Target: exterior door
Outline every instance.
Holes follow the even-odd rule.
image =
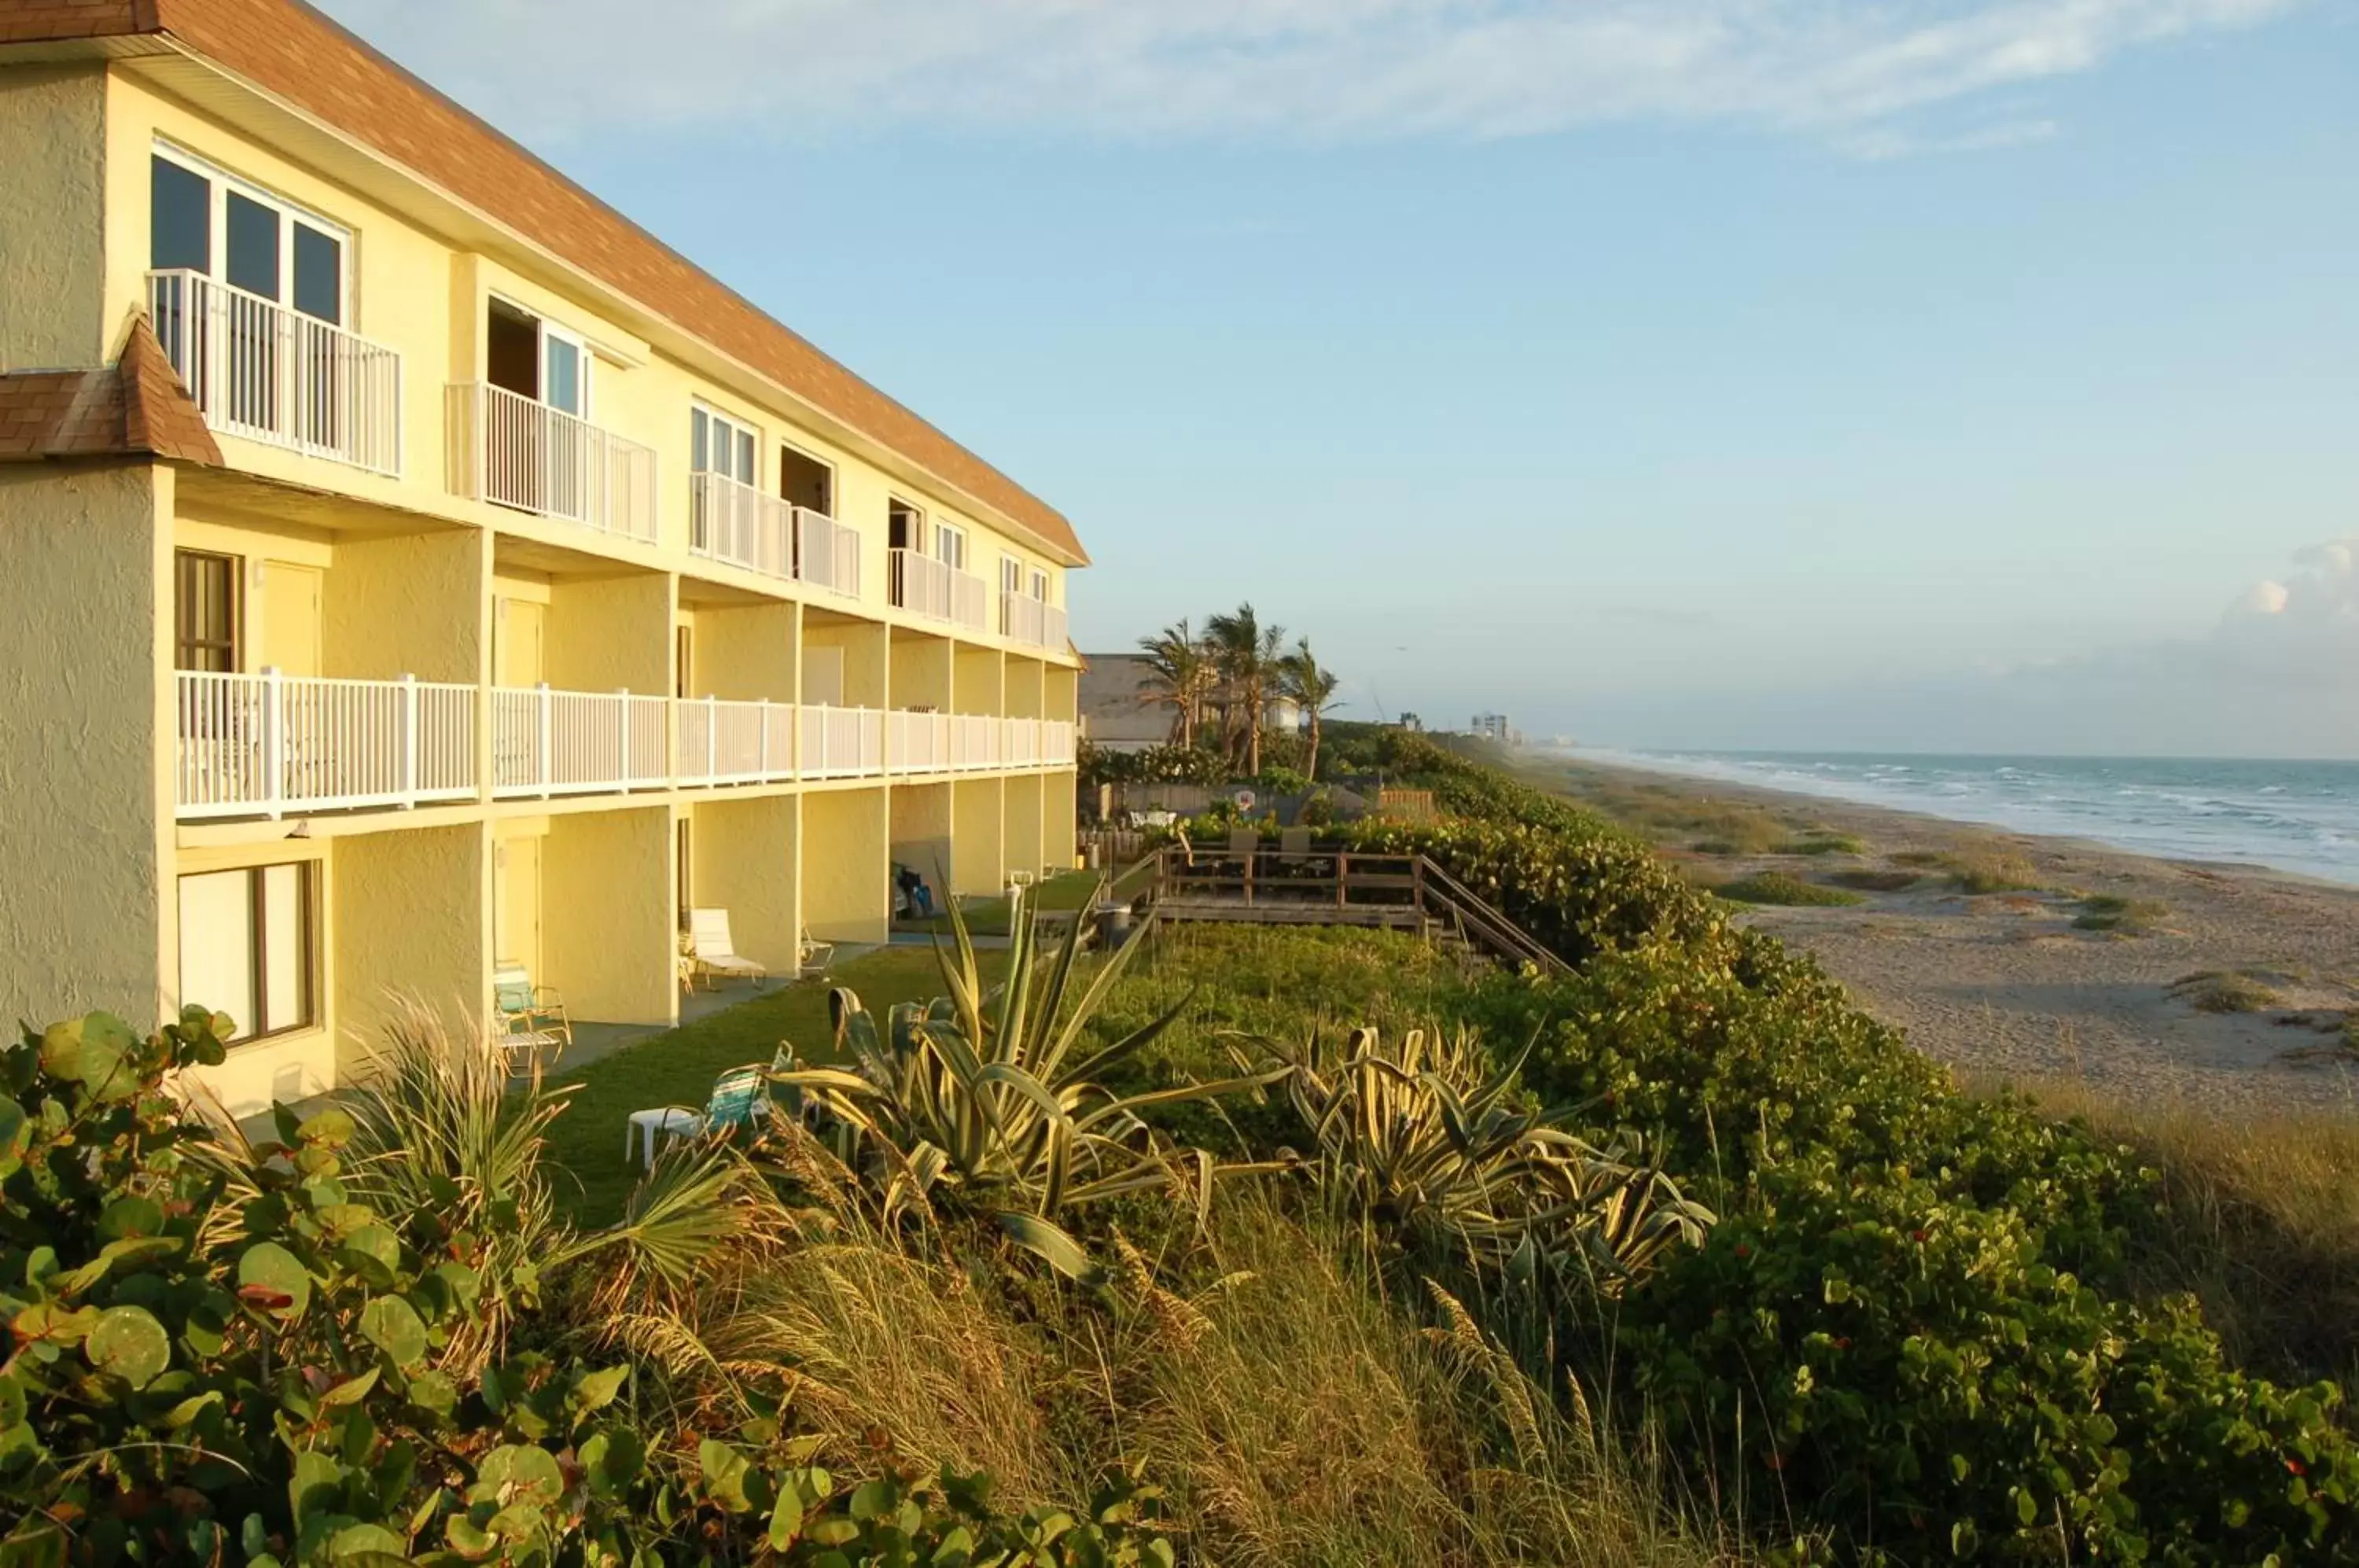
[[[541,859],[539,837],[530,836],[500,840],[498,876],[495,887],[496,962],[523,964],[538,984],[545,980],[541,966]]]
[[[497,623],[495,643],[495,684],[518,689],[535,687],[544,680],[544,653],[547,607],[534,601],[503,598]]]
[[[318,568],[271,562],[266,566],[261,643],[262,667],[276,667],[287,677],[316,678],[322,673],[321,637],[323,575]]]

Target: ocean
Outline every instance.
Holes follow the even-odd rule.
[[[2076,837],[2155,856],[2255,864],[2359,886],[2359,763],[2342,762],[1772,753],[1579,751],[1571,755],[1582,758],[1889,807],[2026,833]]]

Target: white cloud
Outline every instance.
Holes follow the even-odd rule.
[[[649,5],[647,0],[325,0],[330,10],[390,52],[503,122],[557,136],[613,125],[729,125],[798,136],[903,126],[1038,129],[1166,138],[1508,136],[1632,121],[1730,122],[1847,135],[1867,157],[2008,145],[2053,134],[2046,122],[2014,122],[1922,143],[1886,122],[1929,106],[2090,70],[2125,49],[2265,21],[2305,0],[707,0],[701,5]]]

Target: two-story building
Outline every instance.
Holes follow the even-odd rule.
[[[234,1017],[240,1042],[212,1084],[236,1112],[332,1087],[400,995],[478,1015],[503,964],[561,989],[577,1018],[658,1025],[676,1018],[679,930],[690,906],[727,908],[741,953],[792,974],[803,940],[882,941],[897,860],[965,893],[1072,863],[1076,660],[1065,634],[1068,573],[1087,559],[1065,517],[530,155],[297,0],[0,0],[0,1002],[36,1020],[100,1006],[150,1018],[198,1000]]]

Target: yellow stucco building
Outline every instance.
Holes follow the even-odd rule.
[[[473,117],[294,0],[0,0],[0,996],[14,1016],[41,1019],[95,1007],[163,1017],[187,997],[233,1013],[242,1038],[212,1085],[237,1113],[332,1087],[398,994],[479,1015],[504,965],[562,990],[575,1018],[654,1025],[676,1018],[678,935],[689,907],[726,908],[740,953],[792,974],[803,941],[883,941],[897,860],[962,893],[1073,862],[1076,661],[1064,630],[1068,574],[1087,558],[1061,516]]]

